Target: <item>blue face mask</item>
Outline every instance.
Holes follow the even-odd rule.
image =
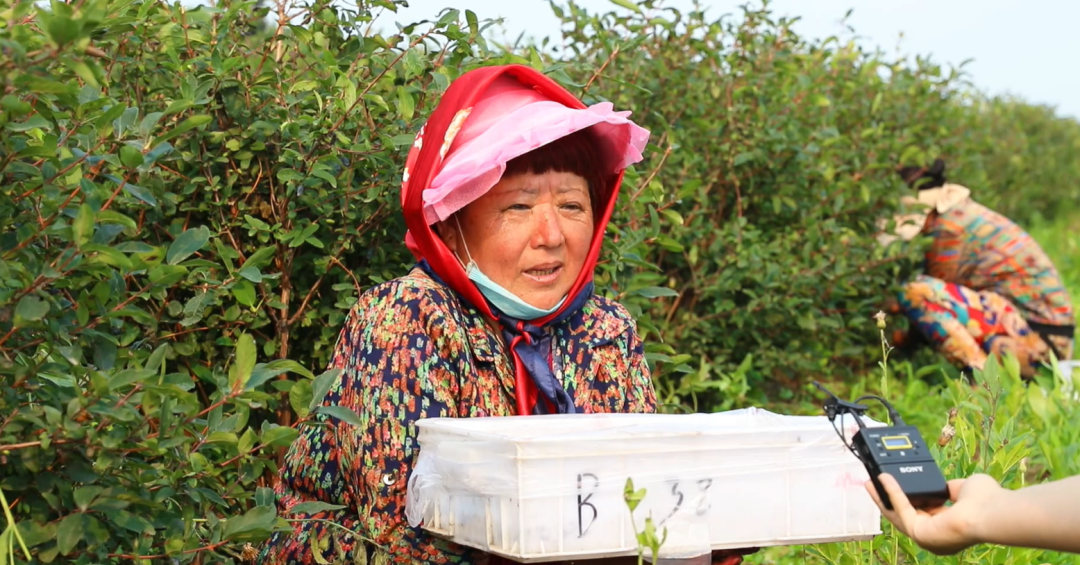
[[[485,298],[489,301],[502,313],[518,320],[527,321],[535,320],[554,313],[566,301],[565,296],[555,306],[546,310],[538,308],[527,303],[500,285],[496,283],[483,273],[472,259],[458,222],[459,236],[467,253],[470,257],[469,264],[465,267],[467,276],[478,288]]]

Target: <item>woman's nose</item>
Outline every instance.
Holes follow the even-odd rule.
[[[557,247],[562,245],[564,241],[564,237],[559,220],[558,215],[552,207],[541,207],[536,216],[536,225],[534,226],[533,243],[534,247]]]

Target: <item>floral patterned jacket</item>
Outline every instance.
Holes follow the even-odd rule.
[[[926,257],[926,271],[929,276],[980,291],[992,291],[1005,297],[1016,306],[1026,321],[1046,324],[1068,326],[1075,324],[1075,314],[1071,299],[1057,270],[1049,257],[1032,237],[1012,221],[969,198],[941,214],[934,214],[926,230],[933,236],[933,244]],[[1072,351],[1072,339],[1053,335],[1052,340],[1060,352]]]
[[[486,554],[436,538],[405,523],[406,481],[418,453],[415,422],[421,418],[506,416],[515,414],[514,368],[500,336],[487,325],[478,311],[460,300],[454,292],[415,268],[410,274],[371,289],[356,303],[341,333],[330,367],[344,371],[323,402],[348,408],[359,414],[360,427],[323,414],[302,425],[301,434],[288,451],[276,490],[279,516],[320,521],[293,522],[294,530],[275,534],[263,547],[260,563],[320,563],[313,550],[332,563],[338,555],[364,550],[377,562],[408,563],[487,563]],[[614,301],[595,296],[581,311],[551,329],[553,368],[582,412],[653,412],[656,401],[640,338],[627,311]],[[320,502],[344,508],[291,514],[290,509],[300,502]],[[352,532],[375,544],[359,542]]]

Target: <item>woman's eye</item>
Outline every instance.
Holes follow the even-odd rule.
[[[506,209],[513,211],[529,211],[530,207],[524,204],[512,204]]]
[[[572,202],[568,203],[562,204],[562,208],[566,210],[577,211],[583,211],[585,207],[581,204],[576,202]]]

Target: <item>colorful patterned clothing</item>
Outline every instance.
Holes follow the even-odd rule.
[[[966,287],[979,293],[991,292],[1007,299],[1024,319],[1031,322],[1053,326],[1071,326],[1075,324],[1073,306],[1061,278],[1051,260],[1031,236],[1009,219],[968,198],[944,212],[931,215],[926,230],[933,238],[933,244],[926,257],[926,275],[943,281]],[[1053,335],[1050,339],[1060,358],[1071,358],[1073,339]],[[908,314],[914,319],[918,315]]]
[[[415,423],[420,418],[506,416],[515,414],[515,371],[501,337],[487,325],[479,312],[417,268],[408,275],[376,287],[362,295],[343,328],[330,366],[344,371],[323,402],[356,411],[362,424],[356,427],[333,417],[316,416],[314,423],[302,425],[301,434],[288,451],[277,488],[279,514],[289,518],[307,518],[327,521],[296,523],[294,531],[276,534],[265,546],[259,563],[316,563],[312,550],[316,547],[331,561],[338,552],[369,551],[344,527],[376,543],[391,563],[486,563],[489,556],[428,535],[407,525],[404,514],[407,478],[418,453]],[[654,412],[656,401],[640,338],[629,314],[617,303],[595,295],[580,311],[565,321],[546,328],[552,337],[551,365],[582,412]],[[343,506],[340,510],[290,514],[289,508],[308,500]]]
[[[1030,329],[1027,323],[1010,301],[998,294],[990,291],[978,292],[966,287],[922,275],[906,286],[900,296],[900,306],[913,325],[929,340],[934,347],[952,362],[963,368],[983,369],[989,353],[999,356],[1012,352],[1020,362],[1022,376],[1033,376],[1040,364],[1048,361],[1049,347],[1039,335]]]

